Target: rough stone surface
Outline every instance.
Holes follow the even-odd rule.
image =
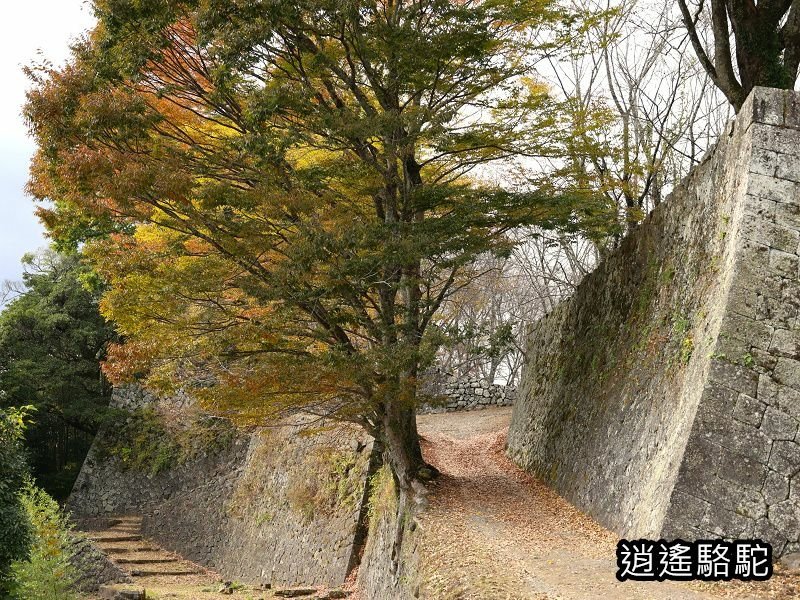
[[[293,598],[300,597],[308,596],[312,595],[316,593],[316,588],[289,588],[287,589],[278,589],[274,590],[273,595],[277,597]]]
[[[147,596],[146,591],[142,588],[123,586],[125,587],[115,586],[102,586],[98,592],[99,597],[105,600],[146,600]]]
[[[73,490],[67,506],[77,518],[129,514],[143,515],[142,534],[197,563],[211,567],[229,579],[285,586],[306,584],[340,586],[354,564],[360,540],[360,524],[363,518],[365,487],[373,442],[360,431],[342,428],[302,437],[294,427],[280,427],[241,433],[227,449],[191,461],[153,476],[130,469],[122,470],[115,458],[102,460],[96,446],[91,449]],[[157,399],[144,393],[119,390],[111,401],[118,407],[139,408],[144,404],[165,402],[170,409],[175,408],[175,399]],[[179,410],[186,410],[188,400],[181,400]],[[130,397],[149,399],[131,403]]]
[[[781,561],[782,566],[788,571],[794,573],[800,572],[800,552],[795,552],[788,554],[784,555]]]
[[[762,537],[772,543],[776,557],[800,542],[800,360],[798,356],[800,281],[798,274],[800,237],[800,114],[795,110],[800,94],[758,87],[714,150],[634,232],[579,287],[575,295],[529,329],[527,358],[508,438],[508,453],[519,465],[541,477],[573,503],[625,537]]]

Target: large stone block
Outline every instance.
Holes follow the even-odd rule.
[[[723,387],[748,395],[753,396],[757,395],[758,379],[758,374],[745,366],[730,362],[727,358],[737,359],[740,357],[726,357],[726,359],[716,359],[712,361],[711,368],[709,374],[709,381],[716,383]],[[754,328],[752,331],[756,332],[760,339],[764,337],[770,337],[770,334],[763,330]],[[740,331],[743,336],[748,336],[748,330]]]
[[[768,405],[758,399],[749,396],[745,394],[739,394],[738,400],[736,401],[733,418],[756,427],[760,427],[766,410]],[[707,400],[700,405],[704,408],[707,402]]]
[[[796,359],[800,358],[800,330],[777,329],[774,333],[771,343],[771,350],[777,355]]]
[[[762,495],[765,501],[768,505],[772,505],[787,499],[790,491],[790,481],[788,476],[773,470],[769,470],[765,482],[762,488]]]
[[[719,458],[718,474],[720,478],[729,482],[736,484],[740,487],[756,490],[761,490],[767,474],[767,465],[761,462],[755,460],[751,457],[740,453],[728,450],[724,450]],[[712,473],[705,473],[704,477],[710,477]]]
[[[766,437],[774,441],[790,441],[794,440],[797,434],[799,421],[795,418],[782,411],[776,409],[772,407],[768,407],[765,412],[760,429],[761,433]]]
[[[779,383],[800,391],[800,361],[794,359],[784,358],[779,358],[774,371],[774,376]]]
[[[772,453],[769,458],[769,466],[776,471],[790,478],[800,472],[800,446],[797,442],[784,440],[779,440],[773,443]]]

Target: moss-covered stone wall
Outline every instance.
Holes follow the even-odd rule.
[[[519,465],[541,477],[579,507],[625,537],[761,537],[772,541],[777,554],[797,548],[800,541],[800,484],[800,474],[800,446],[797,439],[800,402],[798,241],[800,228],[800,94],[758,88],[712,152],[624,242],[582,282],[574,296],[530,328],[527,357],[508,439],[508,453]]]

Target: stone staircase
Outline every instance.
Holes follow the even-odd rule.
[[[352,592],[341,589],[319,589],[315,587],[291,587],[274,589],[246,586],[240,583],[224,582],[218,574],[161,547],[153,541],[141,535],[141,516],[116,516],[85,519],[79,522],[78,528],[84,531],[86,537],[120,569],[132,578],[133,588],[126,584],[102,586],[97,597],[106,600],[139,600],[152,597],[165,597],[180,600],[220,600],[228,597],[236,592],[253,599],[262,600],[269,598],[313,598],[317,600],[326,600],[351,597]]]
[[[140,585],[147,586],[150,580],[161,578],[185,578],[193,580],[198,577],[213,575],[204,568],[160,547],[141,536],[141,517],[133,516],[122,516],[108,519],[105,528],[92,530],[87,533],[88,537],[121,569],[127,573]]]

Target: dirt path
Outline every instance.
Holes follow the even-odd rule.
[[[769,582],[744,584],[739,582],[725,584],[621,582],[616,581],[615,547],[618,537],[569,504],[548,488],[514,466],[505,456],[503,449],[511,411],[507,407],[470,412],[420,416],[418,422],[426,458],[441,471],[442,476],[432,487],[430,509],[421,516],[426,584],[421,597],[446,600],[556,599],[665,600],[698,600],[716,598],[778,598],[782,600],[800,598],[800,578],[786,576],[778,572]]]

